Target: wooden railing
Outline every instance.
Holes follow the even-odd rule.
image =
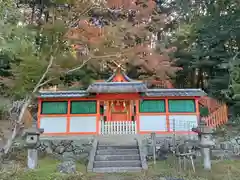
[[[122,121],[124,122],[118,121],[102,121],[104,120],[100,121],[100,133],[103,134],[107,135],[112,134],[136,134],[137,130],[136,129],[136,122],[134,121]]]
[[[205,117],[201,119],[204,120],[207,124],[208,126],[213,127],[217,127],[224,124],[228,121],[228,113],[226,104],[224,104],[216,110],[206,117]]]

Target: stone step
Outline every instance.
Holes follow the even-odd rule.
[[[95,161],[110,161],[125,160],[140,160],[140,155],[138,154],[134,155],[96,155],[95,157]]]
[[[142,170],[142,168],[140,167],[106,167],[102,168],[93,168],[93,172],[98,173],[119,173],[134,172],[141,172]]]
[[[133,160],[129,161],[95,161],[94,164],[94,166],[92,167],[96,168],[111,167],[141,167],[141,161],[139,160]]]
[[[139,145],[135,142],[111,142],[107,141],[109,142],[99,142],[98,144],[101,146],[135,146]]]
[[[97,150],[96,154],[99,155],[134,155],[139,154],[139,150],[137,149],[112,149],[108,150],[110,149],[106,149],[104,150]]]
[[[114,149],[112,150],[121,149],[138,149],[138,146],[134,145],[136,146],[132,145],[128,145],[116,146],[110,146],[102,145],[98,145],[98,148],[96,149],[101,150],[109,149],[107,150],[111,149],[109,150]]]
[[[133,135],[111,135],[109,136],[99,136],[98,139],[98,144],[101,145],[111,146],[112,145],[119,146],[124,145],[122,146],[127,145],[131,145],[136,146],[137,144],[137,142],[134,136],[133,138]]]

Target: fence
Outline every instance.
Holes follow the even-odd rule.
[[[136,134],[137,130],[136,129],[136,122],[134,121],[123,121],[125,122],[117,121],[108,121],[104,122],[103,120],[101,121],[100,122],[100,130],[101,134],[132,134]]]

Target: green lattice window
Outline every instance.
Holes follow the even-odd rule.
[[[96,101],[71,101],[71,114],[96,114]]]
[[[59,102],[61,101],[56,102],[55,100],[55,102],[51,101],[52,102],[48,101],[44,101],[43,103],[42,101],[41,108],[41,114],[67,114],[68,104],[68,102],[67,101],[63,101]]]
[[[194,112],[196,111],[195,106],[195,100],[169,100],[169,112]]]
[[[150,113],[165,112],[165,101],[163,100],[142,100],[144,101],[140,101],[140,107],[139,111],[144,113],[147,112],[145,113],[149,112]]]

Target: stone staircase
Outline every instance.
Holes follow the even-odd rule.
[[[141,157],[141,150],[137,140],[130,141],[126,142],[126,140],[123,142],[113,138],[110,138],[115,141],[113,141],[100,139],[97,143],[95,153],[90,155],[94,156],[94,158],[90,157],[90,161],[92,158],[92,162],[88,162],[91,164],[91,170],[88,168],[90,171],[98,173],[103,173],[124,172],[139,172],[142,170],[147,168],[145,157],[142,155]]]

